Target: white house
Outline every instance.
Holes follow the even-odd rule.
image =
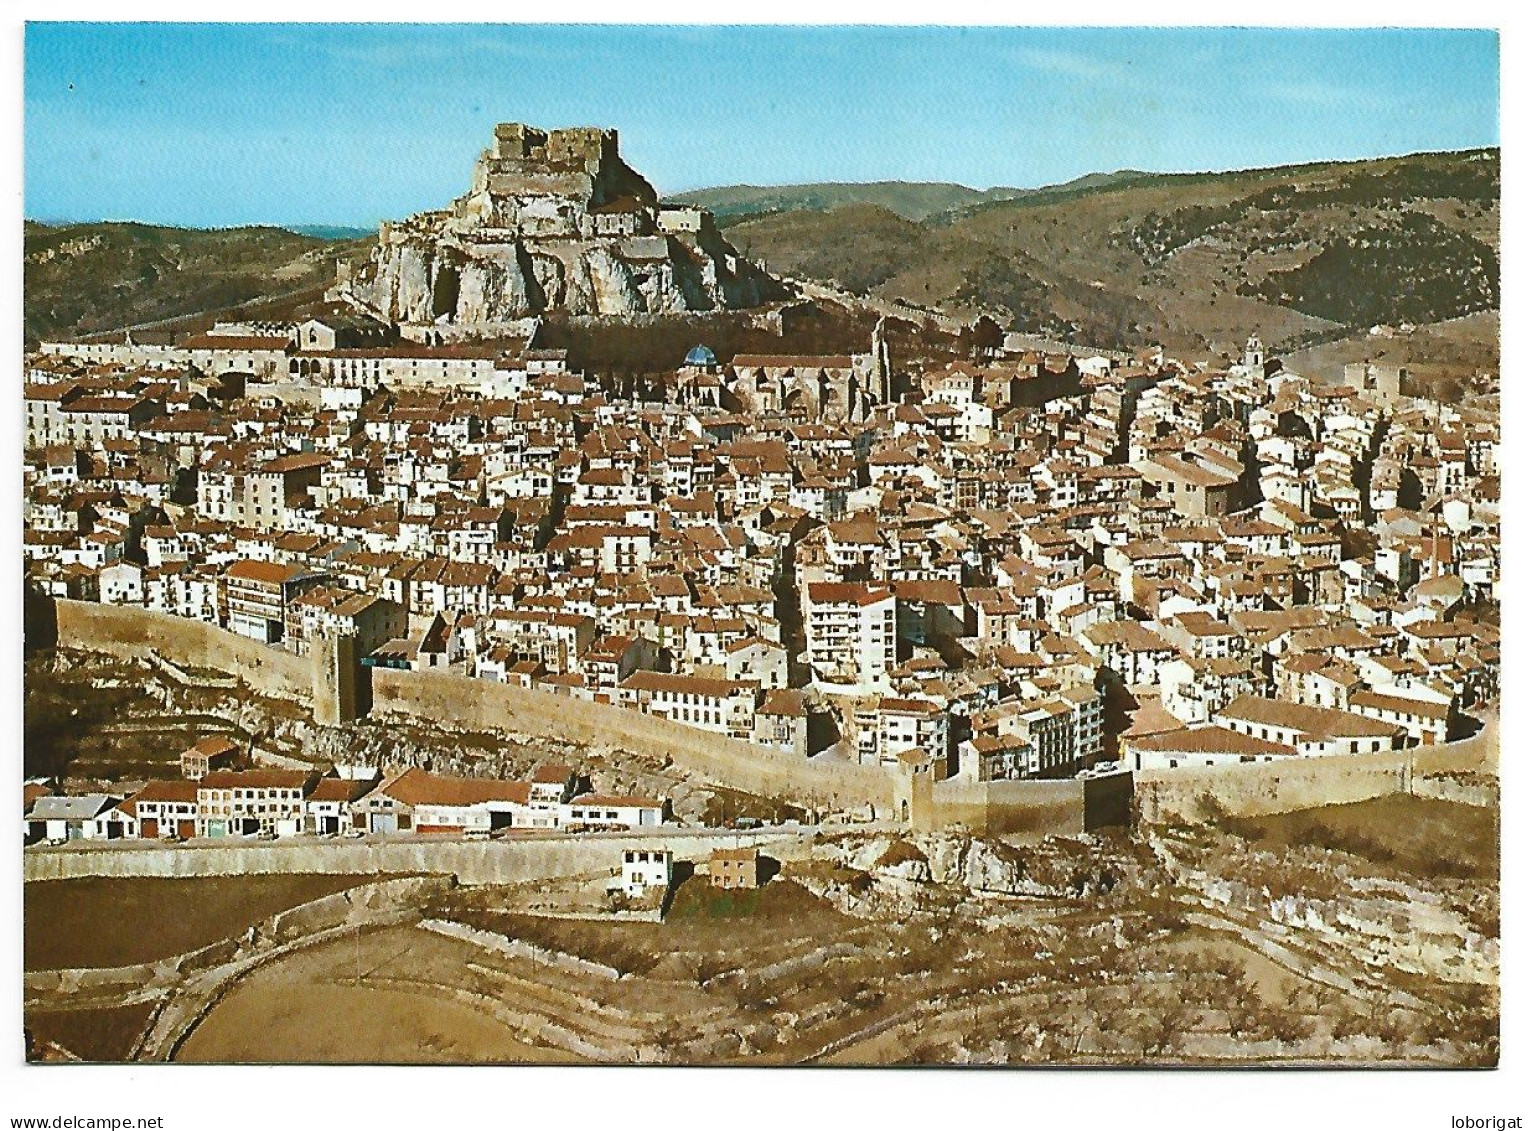
[[[149,839],[178,837],[188,838],[196,835],[198,788],[196,780],[169,779],[149,782],[125,804],[131,804],[137,820],[139,835]]]
[[[1367,753],[1390,749],[1400,745],[1404,731],[1403,726],[1368,718],[1346,711],[1274,700],[1249,694],[1240,696],[1214,714],[1212,722],[1241,734],[1295,748],[1303,756]]]
[[[658,848],[625,849],[617,885],[629,898],[637,898],[652,890],[665,891],[670,887],[673,873],[673,855],[668,849]]]
[[[817,678],[840,682],[849,682],[865,686],[887,685],[887,672],[897,664],[896,600],[892,587],[840,582],[821,582],[806,585],[807,604],[806,631],[809,659]]]
[[[637,670],[617,686],[619,702],[626,707],[738,739],[749,740],[755,727],[755,712],[758,686],[749,682]]]
[[[352,828],[352,805],[375,786],[375,780],[328,776],[320,779],[304,799],[304,830],[319,835],[334,835]]]
[[[606,795],[590,793],[576,797],[561,806],[561,825],[565,827],[575,825],[587,828],[629,828],[658,826],[664,822],[666,805],[663,800],[643,797]]]
[[[32,834],[50,840],[96,839],[110,835],[114,822],[101,819],[117,807],[119,798],[98,793],[73,796],[44,796],[37,799],[27,814],[26,820]]]
[[[99,576],[101,602],[106,604],[139,605],[144,603],[143,567],[128,561],[118,561],[101,569]]]
[[[1136,737],[1124,737],[1122,741],[1123,760],[1135,771],[1192,767],[1235,765],[1243,763],[1269,762],[1296,757],[1298,752],[1294,747],[1278,742],[1259,738],[1215,725],[1201,725],[1158,734]]]

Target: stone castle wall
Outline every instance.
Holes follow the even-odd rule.
[[[1125,826],[1131,817],[1132,777],[1123,773],[1109,778],[978,782],[951,779],[933,784],[923,775],[917,776],[911,790],[911,823],[916,832],[934,832],[957,827],[977,835],[1002,836],[1039,840],[1047,836],[1073,836],[1110,826]]]
[[[1414,793],[1416,778],[1427,772],[1478,768],[1483,762],[1483,742],[1470,740],[1459,743],[1367,754],[1288,759],[1280,762],[1141,771],[1135,775],[1135,797],[1140,815],[1151,822],[1199,822],[1207,819],[1214,807],[1234,816],[1259,816],[1330,805],[1354,803],[1399,793]]]
[[[1143,819],[1199,821],[1208,816],[1209,802],[1234,815],[1260,815],[1363,800],[1414,790],[1415,781],[1426,774],[1481,769],[1497,745],[1494,733],[1436,747],[1233,766],[1144,771],[1125,783],[1115,778],[1014,783],[910,782],[877,767],[808,761],[634,711],[461,676],[373,669],[370,702],[375,713],[468,730],[535,733],[582,744],[606,746],[673,763],[708,780],[750,793],[816,807],[864,812],[885,819],[910,819],[918,830],[955,826],[996,835],[1071,835],[1123,821],[1130,799]],[[155,655],[181,665],[232,672],[259,694],[314,704],[315,691],[331,685],[316,678],[312,660],[261,644],[207,624],[147,610],[59,599],[55,603],[59,646],[144,661]]]
[[[55,603],[58,647],[105,653],[120,658],[151,662],[159,655],[182,667],[205,667],[233,674],[254,691],[270,697],[311,702],[314,688],[314,669],[310,659],[266,645],[206,623],[140,608],[59,599]]]
[[[182,666],[208,667],[231,673],[259,694],[311,704],[317,714],[341,723],[354,710],[417,720],[428,725],[489,732],[517,731],[626,750],[658,760],[667,759],[713,782],[751,793],[815,807],[875,812],[880,817],[892,817],[902,790],[900,780],[878,767],[812,762],[634,711],[456,675],[372,669],[369,688],[351,688],[325,665],[325,648],[303,657],[244,638],[212,625],[149,610],[60,599],[55,604],[59,647],[98,652],[124,659],[143,660],[160,657]]]
[[[516,731],[551,736],[582,744],[607,746],[671,762],[715,782],[761,796],[780,797],[800,804],[847,809],[873,807],[879,816],[892,817],[902,789],[898,778],[877,767],[813,762],[620,707],[581,701],[504,684],[440,674],[374,669],[372,684],[373,711],[383,717],[394,715],[473,730]]]

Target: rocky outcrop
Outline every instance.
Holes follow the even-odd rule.
[[[339,286],[339,295],[383,320],[401,324],[491,328],[555,309],[579,315],[635,316],[755,306],[782,293],[781,285],[728,244],[706,210],[661,205],[652,186],[619,158],[616,132],[592,129],[541,131],[509,122],[496,128],[495,146],[478,158],[470,191],[447,207],[381,226],[378,246],[367,264]]]
[[[854,914],[899,908],[917,908],[927,903],[926,895],[942,888],[965,890],[976,895],[1057,899],[1081,899],[1111,892],[1132,864],[1080,839],[1052,838],[1024,849],[1003,842],[944,833],[906,837],[886,835],[852,836],[817,844],[813,858],[835,865],[837,873],[800,876],[803,885]]]

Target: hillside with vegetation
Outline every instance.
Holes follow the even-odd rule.
[[[51,225],[28,221],[24,227],[24,336],[29,346],[45,338],[71,338],[132,326],[144,326],[203,312],[225,310],[255,299],[281,295],[318,295],[334,281],[336,255],[351,253],[358,245],[271,227],[250,227],[216,230],[184,229],[112,222]]]
[[[857,293],[870,293],[896,275],[910,256],[928,253],[934,243],[929,229],[882,206],[860,202],[835,209],[827,215],[811,210],[766,216],[735,230],[740,237],[735,245],[743,253],[764,261],[772,273],[807,279],[832,280]]]
[[[961,315],[992,314],[1004,324],[1117,348],[1156,343],[1193,358],[1235,351],[1252,330],[1278,349],[1294,350],[1355,335],[1375,324],[1434,323],[1498,309],[1500,167],[1497,149],[1205,174],[1110,174],[1010,199],[970,202],[914,220],[865,204],[744,218],[730,227],[732,241],[778,270]]]
[[[1240,291],[1351,327],[1386,322],[1437,322],[1498,307],[1498,263],[1494,250],[1476,239],[1453,231],[1427,215],[1405,214],[1394,225],[1364,228],[1353,234],[1328,240],[1317,255],[1293,269],[1272,272],[1259,284],[1246,284]],[[1389,289],[1354,286],[1358,279],[1385,278],[1395,280]]]

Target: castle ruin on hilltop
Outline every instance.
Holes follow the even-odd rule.
[[[652,185],[620,158],[617,131],[583,127],[544,131],[516,122],[496,126],[494,147],[480,154],[469,191],[444,208],[380,226],[378,247],[360,270],[340,277],[333,295],[373,316],[398,325],[404,335],[429,342],[492,335],[518,327],[525,318],[560,309],[574,315],[631,316],[752,307],[781,294],[781,285],[724,240],[707,210],[661,204]]]

